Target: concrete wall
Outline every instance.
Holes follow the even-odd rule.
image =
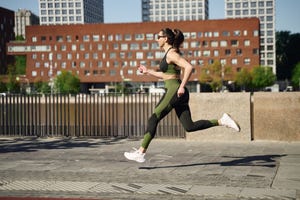
[[[200,119],[219,119],[222,115],[225,112],[231,115],[239,124],[241,128],[241,132],[237,132],[232,129],[230,129],[223,127],[214,127],[209,129],[193,132],[187,133],[186,137],[187,140],[202,141],[251,141],[251,126],[250,97],[251,97],[250,93],[190,93],[190,105],[191,109],[192,117],[194,121]]]
[[[300,141],[300,92],[283,93],[259,92],[252,95],[249,93],[191,93],[190,104],[193,120],[202,119],[213,119],[220,118],[223,113],[226,112],[230,114],[239,124],[242,132],[238,133],[233,130],[222,127],[216,127],[205,130],[189,133],[186,135],[187,140],[212,141],[250,141],[251,139],[258,140],[296,141]]]
[[[292,141],[300,141],[300,92],[287,92],[285,93],[254,93],[253,98],[253,134],[254,140],[269,140]]]

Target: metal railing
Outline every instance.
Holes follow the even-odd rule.
[[[7,136],[38,136],[42,137],[46,136],[55,137],[53,136],[82,137],[88,136],[95,137],[123,137],[138,138],[143,137],[147,124],[148,117],[152,114],[155,106],[161,97],[161,94],[127,94],[123,95],[114,93],[112,94],[102,94],[84,95],[80,94],[75,96],[54,94],[56,95],[12,95],[0,96],[0,135]],[[157,137],[170,137],[181,138],[185,137],[185,132],[178,119],[174,111],[173,111],[161,121],[157,129]]]

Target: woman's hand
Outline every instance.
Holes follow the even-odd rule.
[[[185,90],[184,87],[179,87],[177,92],[177,96],[180,97],[184,94]]]
[[[144,65],[140,65],[138,68],[139,71],[143,74],[147,74],[148,70]]]

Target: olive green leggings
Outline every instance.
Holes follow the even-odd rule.
[[[191,114],[190,109],[188,104],[189,100],[189,93],[186,87],[185,89],[185,93],[180,97],[177,96],[177,91],[180,85],[181,81],[177,79],[165,80],[165,87],[166,91],[158,104],[155,108],[154,112],[148,120],[148,124],[141,147],[147,149],[151,141],[155,136],[157,126],[160,120],[161,120],[174,108],[177,116],[182,124],[184,128],[187,132],[191,132],[208,128],[218,125],[218,120],[214,119],[215,120],[200,120],[193,122],[191,118]]]

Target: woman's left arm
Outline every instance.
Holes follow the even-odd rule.
[[[169,63],[171,62],[182,68],[184,73],[183,72],[183,76],[180,87],[179,88],[177,93],[179,97],[184,94],[184,88],[186,85],[192,73],[193,67],[187,60],[182,57],[177,53],[174,50],[167,55],[167,62]]]

